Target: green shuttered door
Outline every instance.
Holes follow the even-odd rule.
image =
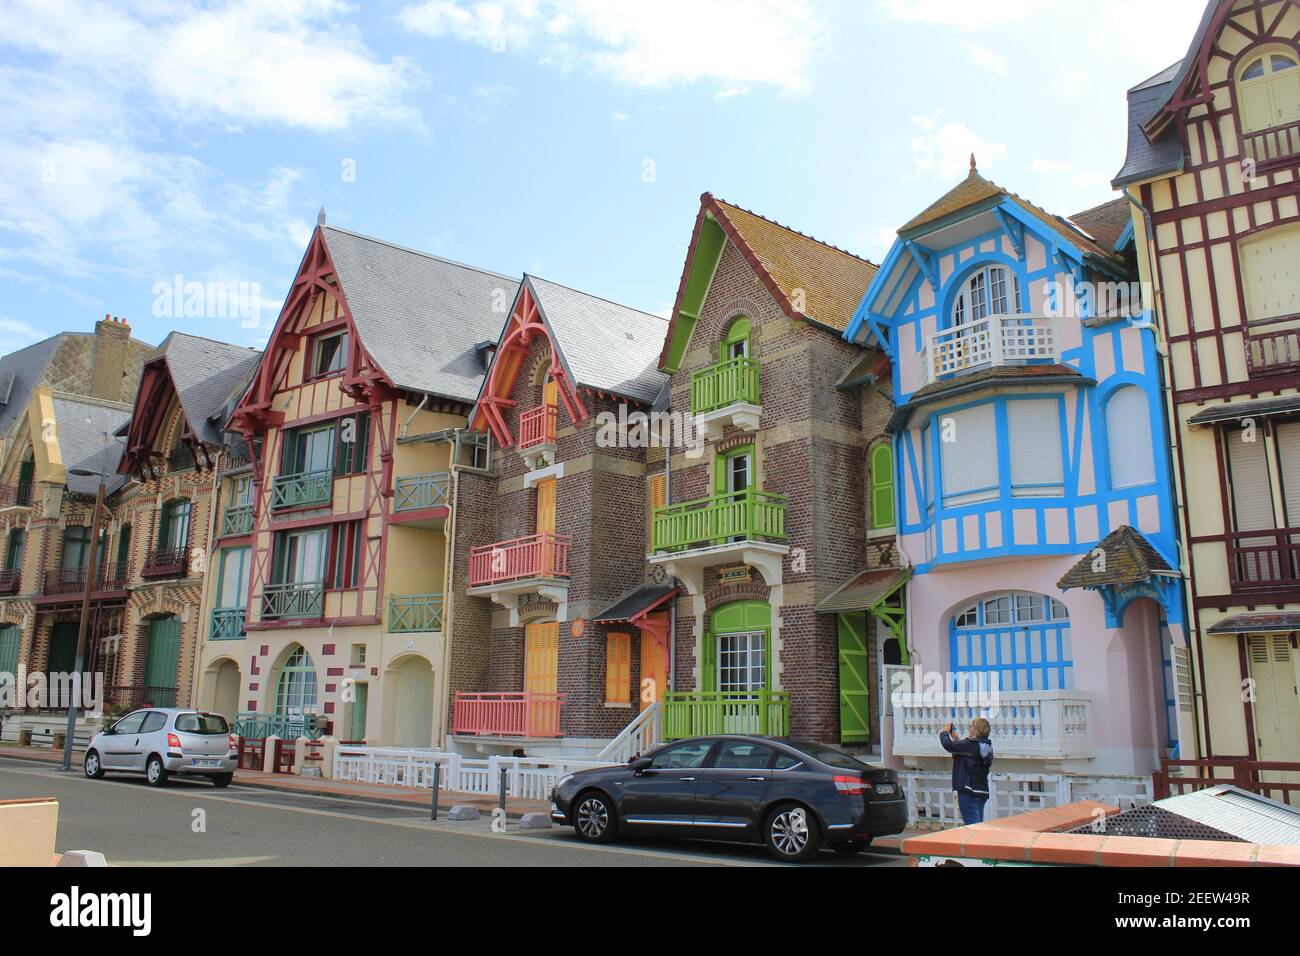
[[[149,638],[145,671],[146,697],[153,706],[174,706],[176,702],[176,676],[179,659],[181,628],[179,619],[175,617],[165,617],[150,622]]]
[[[841,743],[865,743],[870,741],[868,644],[869,618],[865,613],[838,614],[840,709]]]

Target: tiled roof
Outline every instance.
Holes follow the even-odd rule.
[[[1188,418],[1188,424],[1193,426],[1240,420],[1245,418],[1274,416],[1300,411],[1300,395],[1291,394],[1273,398],[1223,403],[1210,406]]]
[[[628,621],[640,613],[661,604],[668,598],[680,590],[673,585],[666,584],[644,586],[626,596],[605,611],[593,618],[594,623],[614,623]]]
[[[469,402],[475,401],[485,370],[476,345],[496,338],[503,318],[494,305],[512,298],[518,286],[518,280],[326,225],[321,228],[362,345],[396,387]]]
[[[1113,250],[1113,242],[1108,246],[1104,246],[1085,235],[1078,227],[985,178],[972,166],[967,178],[934,203],[900,230],[899,235],[913,234],[927,225],[931,225],[974,205],[999,197],[1009,200],[1075,246],[1098,258],[1115,261],[1119,258]]]
[[[109,494],[127,482],[128,476],[116,473],[121,454],[121,445],[110,438],[106,443],[105,437],[114,435],[130,418],[131,410],[128,406],[89,401],[83,401],[57,394],[53,401],[59,449],[65,468],[69,470],[66,480],[67,487],[73,493],[94,495],[97,491],[100,473],[105,475]],[[77,476],[70,473],[73,468],[94,472],[96,476]]]
[[[561,355],[575,383],[649,404],[659,395],[669,377],[658,370],[659,353],[668,327],[668,319],[637,310],[533,276],[526,276],[541,311],[554,336]]]
[[[903,587],[912,576],[913,571],[888,568],[864,571],[848,581],[815,607],[818,614],[868,610]]]
[[[1127,525],[1119,528],[1102,541],[1098,548],[1104,556],[1104,570],[1093,570],[1096,563],[1095,549],[1086,554],[1057,584],[1062,591],[1081,588],[1092,588],[1111,585],[1124,585],[1145,581],[1156,575],[1170,575],[1176,573],[1148,540],[1138,531]]]
[[[1069,216],[1070,221],[1096,239],[1103,247],[1113,250],[1120,238],[1132,221],[1131,205],[1126,198],[1120,197],[1088,210]]]
[[[726,230],[730,226],[743,245],[742,252],[749,251],[775,285],[784,299],[783,308],[802,298],[805,304],[801,316],[840,332],[846,330],[858,305],[879,268],[873,263],[749,211],[705,194],[706,205],[711,204]]]
[[[1208,628],[1209,634],[1240,634],[1289,632],[1300,631],[1300,611],[1279,611],[1246,613],[1230,616]]]
[[[1095,385],[1095,381],[1084,376],[1072,366],[1059,364],[997,366],[931,383],[913,393],[905,404],[897,407],[887,426],[891,434],[897,432],[916,408],[938,399],[971,392],[996,384],[1042,384]]]
[[[160,354],[164,356],[178,397],[190,426],[203,441],[217,445],[225,444],[227,440],[218,417],[214,417],[230,399],[232,392],[249,381],[262,353],[253,349],[179,332],[172,332],[160,347]]]

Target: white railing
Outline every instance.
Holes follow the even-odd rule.
[[[990,367],[1059,360],[1055,318],[1017,314],[1010,316],[995,316],[930,334],[926,338],[923,356],[925,384],[930,384],[948,376]]]
[[[926,693],[894,696],[894,754],[902,756],[945,756],[937,736],[951,721],[959,735],[963,736],[975,717],[985,717],[992,723],[995,755],[1008,758],[1061,759],[1091,758],[1094,754],[1091,730],[1091,694],[1078,691],[1002,692],[988,691],[939,695]]]
[[[997,819],[1085,800],[1095,800],[1124,810],[1154,802],[1152,778],[1120,776],[1108,777],[1030,774],[990,774],[990,798],[986,806],[985,820]],[[899,775],[908,801],[908,827],[914,829],[938,829],[962,825],[949,771],[900,771]]]
[[[597,755],[597,760],[612,763],[626,763],[634,757],[645,753],[663,742],[663,704],[657,702],[648,707]]]
[[[434,765],[440,766],[440,789],[463,793],[497,795],[499,791],[502,770],[506,771],[507,796],[535,800],[547,800],[558,779],[574,771],[612,765],[610,761],[601,760],[591,761],[551,758],[507,757],[467,758],[455,753],[426,750],[340,746],[335,750],[333,773],[334,780],[422,789],[432,788]]]

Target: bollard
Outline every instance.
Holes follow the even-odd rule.
[[[433,778],[431,812],[431,821],[434,822],[438,821],[439,804],[440,771],[441,767],[440,763],[435,762],[433,768]]]
[[[500,818],[505,819],[508,769],[503,768],[500,772],[499,797],[498,806],[502,813]]]

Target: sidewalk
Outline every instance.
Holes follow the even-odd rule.
[[[336,781],[319,778],[241,770],[236,772],[235,784],[273,791],[348,800],[368,801],[428,810],[431,804],[430,791],[383,785]],[[498,806],[498,799],[493,795],[459,793],[443,790],[439,799],[440,813],[444,813],[455,805],[474,806],[486,817]],[[0,756],[54,764],[61,763],[62,753],[49,749],[0,744]],[[536,812],[549,814],[550,804],[544,801],[507,798],[507,817],[515,820],[525,813]],[[901,834],[875,839],[871,850],[900,854],[902,841],[934,832],[908,830]],[[74,752],[73,766],[81,767],[81,754]]]

